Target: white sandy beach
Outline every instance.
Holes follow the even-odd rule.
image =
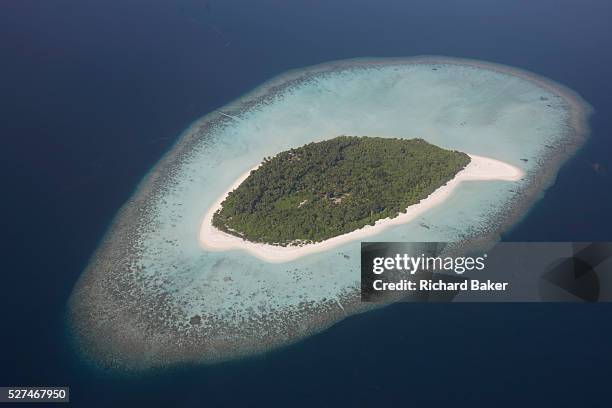
[[[470,154],[471,162],[450,181],[416,204],[408,207],[406,213],[400,213],[397,217],[378,220],[373,226],[368,225],[352,232],[334,237],[322,242],[300,246],[294,246],[284,247],[259,243],[254,243],[226,233],[219,230],[212,225],[212,217],[230,192],[237,188],[257,166],[241,175],[231,186],[209,209],[206,213],[199,232],[199,242],[204,249],[212,251],[243,250],[258,258],[268,262],[277,263],[287,262],[303,256],[328,250],[354,240],[361,240],[379,233],[390,226],[407,223],[448,198],[459,184],[465,181],[479,181],[494,180],[517,181],[523,177],[523,172],[516,167],[501,161],[481,156]]]

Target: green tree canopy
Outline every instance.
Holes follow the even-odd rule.
[[[213,225],[218,229],[251,241],[285,246],[321,241],[353,231],[380,219],[396,217],[409,206],[417,203],[450,180],[471,161],[465,153],[443,149],[419,139],[340,136],[333,139],[314,143],[279,153],[272,158],[267,158],[223,201],[222,206],[213,216]]]

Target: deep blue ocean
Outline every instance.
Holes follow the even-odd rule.
[[[66,299],[117,210],[129,198],[139,181],[191,122],[283,71],[340,58],[437,54],[486,60],[530,70],[574,89],[593,105],[592,136],[582,150],[562,168],[557,180],[521,223],[504,235],[504,240],[529,241],[612,240],[612,3],[608,0],[420,0],[416,1],[152,0],[3,0],[0,5],[0,94],[2,259],[0,265],[0,385],[69,385],[73,407],[163,406],[188,407],[245,406],[472,406],[573,406],[612,406],[612,304],[400,304],[347,319],[321,334],[284,349],[247,360],[207,367],[183,367],[136,377],[120,377],[86,367],[71,348],[65,324]]]

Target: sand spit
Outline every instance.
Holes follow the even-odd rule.
[[[242,174],[206,213],[201,225],[199,236],[200,243],[204,249],[212,251],[243,250],[256,257],[267,262],[277,263],[288,262],[310,254],[327,251],[334,248],[355,240],[364,240],[375,235],[392,226],[399,225],[412,221],[419,215],[444,202],[461,183],[467,181],[485,181],[490,180],[519,181],[524,175],[523,171],[516,167],[498,160],[476,155],[469,154],[471,160],[466,168],[457,173],[455,177],[446,184],[436,190],[417,204],[408,207],[405,213],[400,214],[396,217],[379,220],[372,226],[367,225],[358,230],[328,239],[322,242],[298,246],[291,246],[285,247],[252,242],[224,232],[212,226],[212,219],[215,212],[221,208],[221,204],[230,192],[237,188],[257,166]]]
[[[430,220],[431,230],[417,230],[432,239],[446,239],[452,235],[466,250],[496,240],[499,234],[522,217],[554,179],[562,163],[578,150],[588,135],[588,117],[592,110],[577,94],[563,86],[527,71],[485,62],[436,56],[423,56],[413,58],[361,59],[337,61],[288,72],[269,81],[235,101],[193,123],[140,184],[134,194],[118,213],[76,285],[68,303],[68,321],[75,347],[85,359],[96,366],[132,371],[171,366],[182,363],[212,363],[268,351],[292,343],[321,331],[348,316],[373,307],[360,302],[358,287],[358,254],[340,248],[281,263],[264,262],[243,251],[213,251],[202,248],[199,241],[203,212],[212,207],[225,188],[214,189],[215,194],[200,201],[197,196],[172,204],[178,208],[197,206],[185,227],[179,230],[181,220],[179,211],[163,213],[165,203],[188,190],[184,181],[201,182],[194,173],[185,174],[196,156],[212,150],[210,162],[229,160],[219,155],[222,149],[231,150],[229,157],[252,151],[253,142],[247,141],[240,152],[220,136],[223,129],[236,130],[236,126],[243,126],[261,107],[275,104],[280,96],[330,75],[351,76],[353,71],[374,72],[380,67],[400,70],[419,66],[433,72],[466,68],[477,71],[476,78],[491,72],[500,73],[538,91],[526,104],[540,112],[550,109],[560,122],[553,134],[530,151],[531,156],[513,156],[514,160],[507,160],[494,149],[501,143],[504,149],[521,148],[523,144],[503,142],[487,145],[489,150],[456,149],[502,160],[524,172],[524,178],[511,183],[517,188],[496,191],[509,196],[488,211],[486,221],[476,217],[464,218],[477,223],[456,233],[451,229],[442,231],[434,224],[447,225],[440,219]],[[483,131],[487,138],[495,134],[500,112],[487,112],[485,127],[466,129]],[[462,117],[445,115],[439,119],[452,131],[462,126]],[[334,129],[334,134],[380,134],[377,129]],[[493,89],[492,97],[503,97],[508,92],[510,107],[517,95],[502,87]],[[458,195],[469,185],[492,186],[498,181],[481,183],[463,183],[452,192]],[[404,230],[418,226],[418,222],[408,222],[383,231]],[[400,128],[388,135],[425,136]],[[316,97],[344,89],[316,89]],[[223,181],[225,187],[239,175],[237,171]],[[253,164],[258,160],[251,158],[235,163],[237,168],[245,162]],[[550,100],[538,100],[540,89]],[[257,125],[245,130],[250,135],[257,131]],[[278,151],[282,146],[265,141]],[[221,178],[225,175],[218,171],[212,177]],[[461,72],[469,82],[471,73]],[[370,112],[359,112],[362,120]],[[436,212],[447,205],[442,201]],[[466,113],[479,114],[479,108]],[[530,111],[521,111],[520,118]],[[319,263],[310,260],[324,258]]]

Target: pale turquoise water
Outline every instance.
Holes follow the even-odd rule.
[[[415,64],[361,65],[357,60],[352,67],[332,72],[313,74],[309,80],[293,84],[270,101],[238,114],[237,118],[215,128],[180,168],[169,189],[159,196],[154,207],[155,227],[142,241],[143,255],[139,262],[151,293],[168,293],[172,302],[188,317],[196,314],[219,317],[238,324],[241,319],[282,309],[299,310],[299,302],[331,299],[359,288],[359,241],[353,242],[325,253],[311,255],[283,264],[269,264],[241,251],[207,252],[198,245],[198,233],[203,214],[234,180],[265,157],[293,147],[343,134],[389,137],[422,138],[436,145],[506,161],[528,173],[536,171],[537,161],[567,130],[568,105],[561,97],[527,79],[475,66],[448,64]],[[407,224],[389,229],[368,240],[373,241],[453,241],[481,228],[494,226],[496,213],[505,207],[523,182],[480,182],[463,183],[446,202]],[[293,72],[264,86],[243,98],[266,92],[266,87],[298,76],[300,72]],[[187,132],[197,131],[197,122]]]

